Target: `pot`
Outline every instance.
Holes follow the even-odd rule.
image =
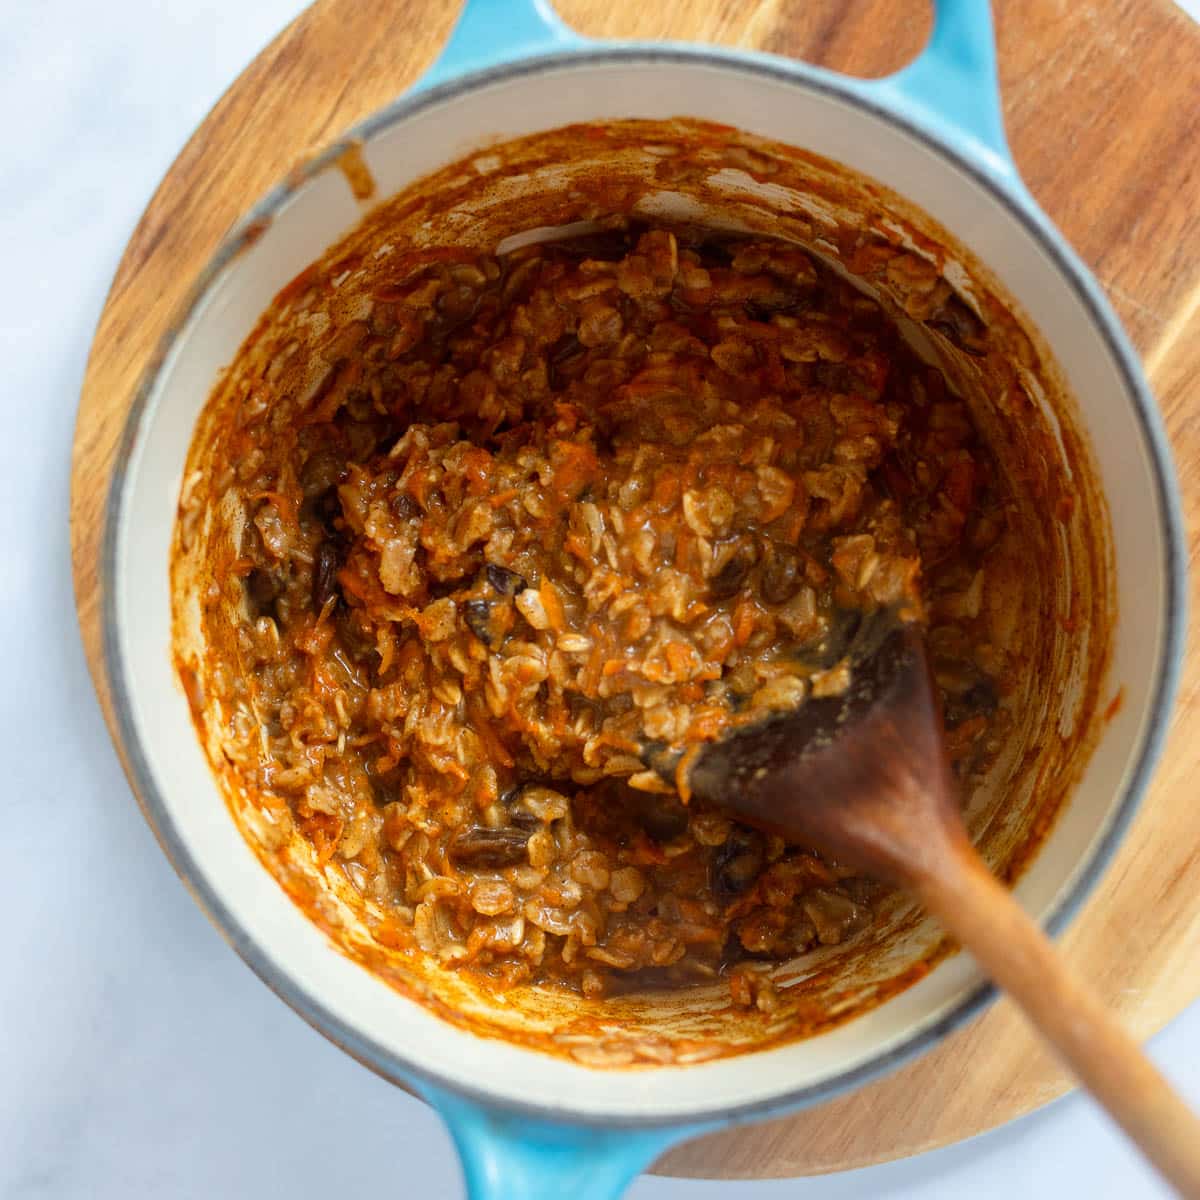
[[[445,1117],[463,1161],[470,1196],[615,1196],[652,1159],[681,1138],[827,1100],[917,1055],[977,1013],[993,992],[965,956],[946,956],[916,982],[819,1035],[700,1062],[619,1071],[544,1053],[504,1037],[485,1037],[441,1017],[340,953],[263,869],[232,819],[209,769],[171,663],[172,613],[167,569],[181,478],[194,428],[214,381],[278,290],[363,216],[336,164],[355,146],[381,195],[389,195],[473,151],[477,171],[486,172],[484,146],[578,123],[687,117],[745,130],[763,145],[782,143],[845,165],[860,201],[893,205],[962,250],[953,271],[993,287],[1015,311],[1014,344],[1030,346],[1016,389],[1050,431],[1044,449],[1077,484],[1079,511],[1062,519],[1061,578],[1047,611],[1067,614],[1046,647],[1036,695],[1042,734],[1073,748],[1056,760],[1068,798],[1034,846],[1029,823],[1006,826],[986,797],[973,807],[973,829],[987,834],[993,863],[1018,876],[1016,895],[1053,933],[1063,929],[1110,860],[1144,791],[1167,725],[1184,630],[1184,555],[1177,494],[1163,430],[1137,361],[1097,285],[1025,191],[1004,143],[987,0],[941,0],[930,44],[913,64],[886,80],[860,81],[766,55],[689,46],[591,43],[566,30],[542,0],[470,0],[441,59],[410,92],[272,192],[221,247],[151,366],[129,417],[108,506],[104,559],[105,651],[123,747],[142,806],[176,869],[232,945],[273,990],[327,1036],[380,1074],[423,1095]],[[819,203],[734,169],[716,196],[697,197],[706,219],[723,203],[751,225],[764,210],[794,233]],[[909,963],[929,950],[930,929],[921,924],[891,948]],[[1031,817],[1034,793],[1061,785],[1043,771],[1022,777],[1023,813]]]

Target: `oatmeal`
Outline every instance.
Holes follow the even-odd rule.
[[[985,769],[1005,733],[1005,665],[975,653],[988,552],[1006,530],[1007,498],[962,400],[907,348],[878,305],[795,246],[644,227],[483,257],[451,250],[415,252],[373,296],[369,315],[340,329],[306,393],[277,398],[268,375],[239,410],[228,440],[236,492],[248,515],[234,569],[244,587],[244,616],[222,670],[254,721],[232,729],[231,767],[242,785],[286,808],[320,860],[392,917],[413,949],[504,986],[536,981],[596,995],[729,976],[734,1003],[769,1010],[775,992],[743,968],[838,943],[869,921],[877,886],[813,852],[737,824],[681,794],[674,776],[649,764],[678,761],[732,727],[847,686],[845,651],[859,613],[895,606],[926,623],[955,767],[963,777]]]

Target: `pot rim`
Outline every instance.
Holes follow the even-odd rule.
[[[1025,190],[1018,176],[987,169],[983,147],[968,137],[960,145],[863,89],[862,81],[772,55],[685,44],[627,43],[617,48],[600,45],[539,54],[467,74],[433,88],[411,90],[346,131],[345,135],[270,190],[222,240],[191,288],[142,373],[117,447],[106,505],[100,571],[103,652],[118,738],[135,798],[172,868],[225,940],[267,986],[310,1025],[361,1064],[400,1087],[424,1082],[509,1113],[592,1126],[647,1129],[742,1121],[808,1107],[855,1089],[919,1056],[980,1013],[999,993],[984,979],[940,1018],[866,1062],[820,1081],[764,1099],[683,1114],[597,1114],[499,1097],[484,1087],[473,1088],[405,1058],[331,1012],[319,996],[298,984],[249,933],[208,881],[174,823],[147,762],[133,716],[116,607],[116,561],[128,465],[146,409],[169,355],[213,285],[289,199],[354,143],[364,143],[426,109],[487,86],[551,70],[609,64],[617,66],[668,63],[733,69],[811,90],[860,109],[922,143],[996,199],[1022,225],[1080,301],[1115,362],[1149,453],[1163,538],[1164,630],[1154,668],[1154,685],[1129,779],[1086,863],[1042,923],[1049,935],[1057,937],[1077,914],[1110,863],[1137,812],[1162,749],[1180,673],[1186,626],[1186,561],[1179,496],[1165,430],[1137,356],[1091,273]]]

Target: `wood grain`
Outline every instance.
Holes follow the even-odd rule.
[[[996,0],[1001,79],[1011,144],[1030,189],[1100,277],[1144,358],[1164,412],[1179,468],[1193,560],[1200,518],[1200,115],[1200,30],[1165,0]],[[432,61],[454,22],[458,0],[319,0],[265,49],[215,106],[168,172],[126,249],[99,323],[82,389],[73,459],[71,534],[79,622],[100,701],[112,724],[102,660],[97,573],[103,510],[114,452],[136,383],[191,282],[232,223],[297,161],[399,94]],[[769,1177],[833,1171],[911,1154],[975,1134],[1036,1108],[1064,1091],[1066,1080],[1008,1004],[1002,1003],[918,1063],[851,1096],[787,1119],[709,1137],[669,1153],[655,1169],[670,1174],[716,1177]],[[1193,802],[1200,743],[1194,724],[1200,704],[1200,666],[1189,656],[1166,754],[1147,802],[1102,886],[1063,942],[1068,958],[1137,1035],[1153,1033],[1196,997],[1200,985],[1200,806]],[[764,49],[864,75],[886,74],[920,48],[930,17],[907,0],[681,0],[665,5],[557,0],[564,19],[582,32],[598,36],[691,39]],[[1194,571],[1190,612],[1200,612]]]

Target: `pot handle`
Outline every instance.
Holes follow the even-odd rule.
[[[894,111],[914,117],[954,145],[968,140],[993,170],[1010,177],[1017,175],[1004,133],[990,0],[934,0],[934,23],[930,39],[916,59],[895,74],[878,80],[862,81],[861,90]]]
[[[934,0],[934,23],[931,38],[921,54],[905,68],[883,80],[855,81],[859,91],[890,109],[910,115],[951,143],[967,141],[995,172],[1015,179],[1016,173],[1005,138],[996,69],[996,59],[990,0]],[[550,0],[464,0],[462,12],[441,55],[413,89],[424,92],[465,73],[540,54],[583,47],[590,43],[558,19]]]
[[[504,1112],[429,1085],[420,1085],[419,1092],[442,1116],[455,1144],[462,1166],[468,1200],[617,1200],[633,1180],[662,1152],[677,1142],[714,1127],[677,1127],[636,1130],[580,1126]]]
[[[462,10],[445,47],[428,71],[414,86],[413,92],[423,91],[440,85],[468,72],[481,70],[517,59],[550,52],[582,47],[588,42],[562,22],[555,12],[550,0],[464,0]]]

